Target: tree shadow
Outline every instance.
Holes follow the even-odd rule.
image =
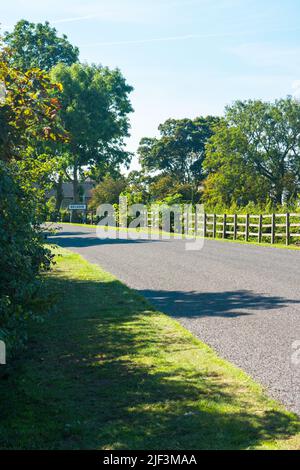
[[[122,244],[126,245],[135,244],[148,243],[159,242],[163,240],[152,240],[144,238],[140,239],[110,238],[98,238],[94,236],[92,237],[81,237],[79,233],[74,234],[69,234],[63,233],[63,236],[55,235],[57,236],[49,236],[47,240],[50,243],[54,243],[64,248],[85,248],[94,246],[113,245],[118,245]],[[84,233],[84,235],[88,235],[88,233]]]
[[[6,422],[5,434],[0,423],[0,448],[10,448],[13,440],[16,448],[37,449],[162,449],[178,450],[211,449],[246,449],[264,441],[290,437],[300,430],[299,421],[290,414],[276,410],[261,397],[253,406],[247,384],[238,384],[241,390],[236,390],[237,384],[233,379],[224,379],[219,364],[208,367],[200,362],[191,367],[184,362],[176,363],[176,354],[188,353],[197,354],[199,346],[194,344],[189,336],[168,334],[167,329],[160,331],[160,326],[147,320],[157,313],[142,299],[117,281],[103,282],[69,280],[61,276],[50,280],[51,290],[62,298],[55,315],[38,327],[28,353],[17,362],[15,372],[1,391],[1,400],[6,405],[0,409],[0,422]],[[168,352],[169,364],[164,358]]]
[[[255,293],[249,290],[242,290],[219,292],[175,291],[140,290],[139,293],[148,299],[155,306],[159,309],[176,317],[233,317],[249,315],[260,310],[264,310],[283,309],[291,305],[300,304],[300,301],[293,299],[289,299],[278,296],[269,296]]]
[[[85,235],[95,235],[95,231],[91,231],[85,230],[87,231],[81,231],[71,232],[63,231],[60,229],[54,233],[49,232],[51,237],[67,236],[71,236],[75,237]]]

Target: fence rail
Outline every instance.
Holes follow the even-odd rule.
[[[256,241],[259,243],[268,243],[273,244],[280,243],[284,243],[288,246],[292,244],[300,244],[300,213],[288,213],[280,214],[276,213],[270,214],[216,214],[197,212],[193,211],[182,216],[182,226],[185,227],[184,233],[202,236],[209,238],[218,238],[249,241]],[[146,209],[146,225],[151,229],[157,229],[162,228],[162,221],[160,212]],[[92,223],[94,222],[92,217]]]
[[[287,246],[298,240],[300,243],[300,213],[272,214],[253,215],[249,214],[210,214],[206,213],[197,219],[194,216],[194,224],[190,225],[195,234],[201,229],[205,237],[218,238],[231,238],[235,240],[243,238],[246,241],[255,238],[258,243],[267,242],[273,244],[284,241]]]

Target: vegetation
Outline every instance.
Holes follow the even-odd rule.
[[[207,212],[256,213],[298,211],[300,184],[300,103],[293,98],[289,97],[270,103],[258,100],[254,101],[237,102],[226,108],[224,118],[211,117],[179,120],[170,119],[159,126],[160,138],[143,138],[138,149],[141,171],[129,176],[125,193],[130,201],[147,202],[160,202],[168,204],[189,203],[204,203]]]
[[[79,178],[84,178],[85,171],[95,175],[106,174],[110,170],[113,175],[119,174],[120,165],[129,161],[130,156],[123,148],[123,139],[127,137],[129,128],[128,115],[132,110],[128,96],[132,89],[126,82],[119,70],[111,70],[101,66],[82,64],[78,62],[79,50],[70,44],[66,36],[59,37],[56,30],[48,24],[34,24],[21,19],[11,33],[6,33],[0,46],[0,90],[1,94],[0,111],[0,265],[0,340],[4,339],[7,345],[9,358],[26,341],[28,320],[39,318],[49,307],[49,300],[42,295],[41,271],[50,268],[51,254],[43,245],[41,223],[45,221],[47,211],[56,219],[62,198],[62,184],[64,180],[72,180],[74,187],[74,201],[79,200]],[[57,189],[57,198],[46,203],[46,193],[55,184]]]
[[[223,119],[211,116],[177,120],[169,119],[159,126],[160,136],[156,138],[142,138],[138,151],[142,170],[122,176],[122,167],[129,166],[132,155],[124,149],[124,141],[129,134],[130,94],[132,90],[119,70],[79,62],[79,50],[47,24],[34,24],[21,19],[11,33],[6,33],[0,48],[0,339],[6,342],[9,358],[29,340],[29,348],[21,362],[16,361],[5,367],[6,386],[0,388],[0,400],[7,405],[0,412],[0,449],[89,448],[114,449],[290,449],[300,447],[300,424],[297,418],[266,397],[262,389],[245,374],[217,357],[214,352],[197,340],[173,320],[154,310],[142,299],[108,274],[82,260],[79,256],[63,251],[53,272],[48,274],[54,255],[45,245],[41,226],[47,215],[54,219],[58,216],[63,198],[62,185],[67,181],[72,182],[74,203],[81,201],[80,184],[90,177],[96,183],[90,207],[95,208],[102,203],[116,204],[120,195],[127,196],[130,204],[158,202],[164,204],[205,202],[207,210],[240,212],[285,211],[298,209],[300,177],[300,103],[290,98],[270,103],[259,101],[238,102],[227,108]],[[46,317],[55,300],[59,300],[56,316]],[[46,202],[46,191],[56,186],[56,196]]]
[[[132,89],[126,82],[119,70],[112,71],[105,67],[93,65],[74,64],[70,67],[63,64],[59,64],[51,70],[52,81],[62,83],[63,91],[60,97],[62,105],[60,112],[61,118],[70,137],[69,142],[63,147],[62,151],[65,157],[65,176],[67,180],[72,181],[74,202],[79,202],[79,175],[83,173],[83,167],[100,167],[109,165],[114,168],[118,168],[123,163],[128,163],[129,154],[123,150],[123,139],[128,136],[129,125],[128,115],[132,110],[128,96]]]
[[[13,370],[0,392],[1,402],[6,404],[1,413],[0,444],[1,449],[183,449],[297,449],[300,443],[300,427],[298,419],[273,401],[266,398],[261,388],[244,373],[217,357],[211,349],[196,339],[175,321],[152,309],[145,300],[97,267],[89,264],[76,254],[60,250],[54,272],[47,275],[47,287],[59,300],[57,312],[41,324],[34,327],[31,337],[30,350],[21,361],[15,362]]]
[[[59,63],[70,65],[78,61],[79,53],[78,48],[71,45],[64,34],[62,38],[58,37],[56,29],[51,27],[48,22],[35,24],[21,19],[15,26],[12,32],[6,32],[4,36],[4,41],[11,51],[10,60],[10,65],[24,72],[30,69],[35,68],[46,71],[50,71],[53,66]]]
[[[279,205],[286,201],[291,202],[298,198],[300,170],[299,162],[300,154],[300,103],[291,98],[278,100],[273,103],[266,103],[259,101],[237,102],[226,110],[225,120],[214,128],[215,134],[211,139],[207,147],[207,154],[205,164],[205,168],[209,176],[206,183],[205,200],[211,203],[221,202],[228,206],[234,202],[241,206],[250,202],[259,203],[269,200]]]
[[[9,356],[26,341],[28,320],[39,316],[45,309],[47,301],[41,295],[41,283],[38,277],[40,270],[49,268],[51,257],[50,251],[44,248],[42,236],[38,225],[43,215],[41,199],[49,173],[53,170],[53,163],[47,155],[37,155],[36,151],[42,141],[66,141],[66,136],[57,116],[59,103],[53,94],[60,87],[51,82],[46,73],[37,69],[32,69],[24,73],[9,64],[10,51],[3,48],[0,54],[0,80],[5,91],[5,98],[0,104],[0,216],[0,339],[6,342]]]
[[[117,180],[107,175],[99,185],[94,189],[92,199],[90,205],[92,208],[97,209],[98,206],[102,204],[115,204],[119,203],[119,198],[122,193],[126,187],[126,181],[124,177],[120,177]]]
[[[47,287],[60,299],[57,312],[42,324],[35,326],[28,352],[14,367],[0,393],[1,402],[7,405],[1,409],[0,444],[1,449],[155,449],[185,450],[190,449],[298,449],[300,444],[300,424],[296,417],[265,396],[260,386],[242,372],[217,356],[211,349],[196,339],[175,321],[151,308],[145,300],[97,267],[89,264],[76,254],[60,250],[54,272],[47,275]],[[78,298],[85,299],[85,308],[78,302]]]

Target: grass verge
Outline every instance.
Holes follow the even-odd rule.
[[[144,299],[96,266],[88,263],[78,255],[59,249],[55,270],[46,277],[46,285],[59,299],[57,311],[41,324],[34,326],[27,352],[14,363],[9,374],[0,379],[0,449],[156,449],[300,449],[300,424],[298,418],[267,397],[260,386],[243,372],[217,356],[210,348],[199,341],[172,319],[152,309]]]

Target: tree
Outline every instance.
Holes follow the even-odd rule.
[[[237,170],[234,186],[238,185],[243,186],[242,182],[248,175],[249,171],[255,174],[268,188],[270,197],[276,204],[281,204],[285,196],[295,197],[299,190],[300,132],[300,103],[289,97],[285,99],[281,99],[272,103],[257,101],[236,102],[233,106],[227,108],[225,117],[228,130],[224,129],[223,123],[215,127],[215,134],[212,138],[207,157],[206,168],[221,177],[224,170],[224,165],[228,165],[227,159],[230,158]],[[265,197],[263,187],[261,195]]]
[[[203,178],[202,166],[205,156],[205,147],[206,143],[213,133],[212,127],[219,119],[208,115],[206,118],[200,117],[193,120],[187,119],[178,120],[170,119],[159,126],[161,138],[142,138],[138,151],[140,162],[143,168],[148,171],[158,171],[175,177],[175,179],[184,183],[196,182]]]
[[[149,182],[150,178],[141,171],[133,170],[128,175],[126,181],[126,187],[121,196],[126,196],[128,201],[128,205],[139,204],[147,204],[150,198],[149,191]]]
[[[52,69],[51,74],[53,81],[63,83],[63,92],[61,96],[62,107],[60,111],[60,115],[70,137],[69,143],[64,146],[64,151],[68,156],[68,169],[65,173],[66,177],[73,183],[73,194],[75,203],[79,201],[79,179],[87,167],[96,167],[110,163],[117,167],[124,163],[128,163],[130,155],[123,150],[124,138],[129,135],[129,124],[128,115],[132,110],[128,95],[132,90],[118,69],[112,70],[105,67],[93,65],[74,64],[70,67],[60,64]]]
[[[60,104],[56,94],[61,90],[61,86],[52,82],[46,72],[36,69],[31,69],[24,73],[11,66],[7,60],[10,53],[5,49],[0,50],[0,81],[4,89],[5,97],[4,101],[0,106],[0,159],[7,161],[20,158],[23,151],[32,141],[38,142],[53,141],[67,141],[67,136],[58,118],[58,113]]]
[[[49,22],[35,24],[21,19],[15,26],[13,31],[4,33],[4,41],[12,52],[10,59],[10,64],[16,68],[25,72],[32,68],[38,68],[45,71],[50,71],[52,67],[59,63],[70,65],[78,61],[79,53],[79,49],[71,45],[68,40],[66,35],[59,37],[55,28],[50,27]]]
[[[71,45],[65,35],[59,37],[55,28],[51,28],[48,22],[44,24],[38,23],[39,24],[30,23],[25,20],[21,20],[15,25],[14,30],[10,33],[5,33],[4,40],[10,49],[9,62],[13,67],[25,72],[30,69],[38,68],[44,71],[50,71],[52,67],[60,63],[68,65],[78,62],[79,54],[79,49]],[[57,193],[56,203],[57,211],[60,208],[63,197],[63,170],[65,167],[65,160],[61,154],[57,162],[61,167],[57,166],[57,171],[55,184]],[[52,147],[51,151],[56,154],[58,149]]]
[[[215,129],[215,133],[207,145],[206,150],[206,159],[204,163],[204,170],[208,175],[204,185],[204,199],[207,204],[212,207],[221,206],[229,207],[233,205],[246,206],[250,201],[256,204],[265,203],[269,196],[270,190],[270,184],[266,178],[258,173],[252,161],[244,160],[244,156],[247,152],[247,140],[240,129],[236,127],[230,127],[226,121],[222,121]]]
[[[92,199],[90,203],[91,207],[96,209],[99,205],[104,204],[115,204],[119,203],[119,198],[121,194],[126,188],[126,180],[123,176],[116,180],[110,176],[108,174],[101,183],[97,185],[92,194]]]
[[[168,174],[164,175],[159,175],[154,177],[149,187],[149,191],[151,196],[151,200],[158,201],[163,201],[169,198],[173,198],[174,196],[182,202],[185,203],[194,202],[192,203],[198,202],[199,196],[198,192],[195,187],[192,183],[183,183],[177,180],[172,176]]]

